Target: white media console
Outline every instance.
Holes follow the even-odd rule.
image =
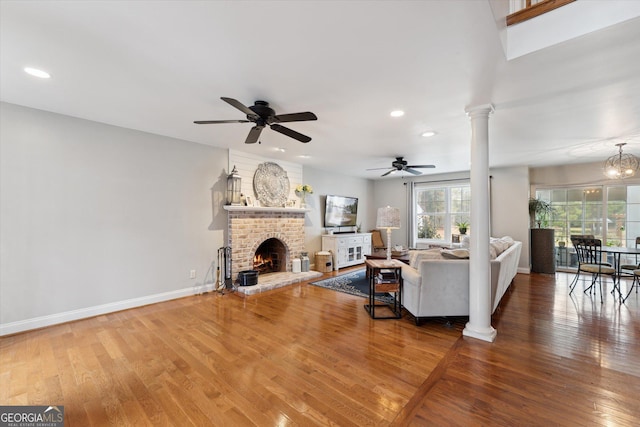
[[[334,269],[337,269],[358,264],[364,263],[365,259],[364,255],[371,254],[371,233],[346,233],[342,234],[322,235],[322,251],[330,251],[333,255]]]

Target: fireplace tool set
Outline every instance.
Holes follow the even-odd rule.
[[[217,257],[218,255],[216,274],[216,281],[214,289],[219,292],[224,293],[224,289],[231,289],[235,290],[231,276],[231,247],[219,247]]]

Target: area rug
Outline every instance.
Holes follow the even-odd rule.
[[[369,298],[369,281],[366,277],[364,269],[343,274],[342,275],[310,283],[310,284],[345,293],[365,298]],[[394,301],[394,297],[387,293],[378,293],[374,296],[377,301],[389,304]]]

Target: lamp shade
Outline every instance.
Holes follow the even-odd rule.
[[[377,215],[376,228],[381,229],[400,229],[400,212],[398,208],[388,206],[386,207],[378,208]]]

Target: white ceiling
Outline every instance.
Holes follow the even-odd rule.
[[[490,167],[526,165],[534,166],[601,161],[615,152],[617,142],[629,141],[626,150],[640,155],[640,17],[507,61],[501,44],[501,21],[496,22],[489,0],[376,1],[0,1],[0,97],[2,101],[210,145],[235,149],[357,176],[376,178],[383,172],[365,169],[389,166],[394,156],[405,156],[410,164],[436,164],[424,174],[469,170],[470,126],[464,108],[492,102],[496,110],[490,120]],[[278,114],[312,110],[319,121],[286,125],[314,139],[306,145],[268,129],[263,132],[260,145],[243,144],[251,124],[194,125],[193,120],[242,119],[244,114],[219,99],[223,96],[234,98],[249,106],[259,99],[268,101]],[[52,79],[38,80],[21,71],[27,65],[50,71]],[[391,110],[404,109],[406,116],[395,119],[388,115]],[[421,132],[432,129],[438,135],[422,139]],[[490,0],[494,6],[505,0]]]

